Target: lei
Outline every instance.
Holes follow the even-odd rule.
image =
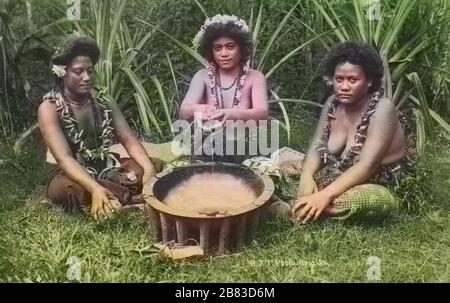
[[[335,96],[331,103],[327,113],[327,118],[324,127],[324,131],[318,145],[317,149],[320,154],[324,164],[326,164],[330,161],[335,164],[336,168],[347,169],[352,166],[354,157],[360,154],[366,139],[370,118],[375,111],[375,108],[380,99],[383,94],[382,90],[373,93],[367,110],[361,114],[361,121],[357,127],[357,131],[354,137],[355,143],[341,159],[331,154],[328,149],[328,142],[331,129],[331,119],[337,119],[335,114],[337,109],[338,103],[337,97]]]
[[[95,139],[102,143],[99,146],[93,149],[88,148],[83,138],[84,129],[80,129],[78,122],[75,118],[71,108],[69,99],[63,94],[56,94],[53,90],[43,98],[55,103],[63,125],[64,132],[69,139],[77,148],[77,154],[84,160],[82,164],[91,175],[100,177],[108,170],[115,167],[119,167],[120,163],[115,155],[109,152],[109,148],[114,142],[114,129],[112,125],[111,110],[101,105],[96,106],[94,99],[90,93],[86,102],[90,102],[94,115]],[[96,169],[86,164],[99,159],[106,162],[106,169],[99,173]],[[100,134],[96,131],[100,129]]]
[[[216,71],[215,65],[210,64],[208,68],[208,77],[209,81],[208,82],[212,100],[213,105],[218,109],[224,109],[224,102],[223,97],[222,90],[228,90],[237,82],[233,99],[232,107],[234,108],[238,106],[242,95],[242,90],[245,84],[245,81],[247,77],[248,71],[248,66],[246,65],[241,68],[239,72],[237,77],[233,83],[229,88],[222,88],[220,81],[220,75]]]

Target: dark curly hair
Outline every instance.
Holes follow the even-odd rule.
[[[325,59],[324,70],[325,77],[333,78],[336,66],[342,63],[348,62],[352,64],[360,66],[364,72],[364,73],[367,78],[372,80],[372,84],[368,92],[372,93],[380,89],[382,78],[384,73],[382,60],[376,49],[367,44],[352,42],[344,42],[332,48],[332,49]]]
[[[203,36],[199,44],[199,51],[202,56],[209,62],[214,62],[213,49],[213,42],[221,37],[227,37],[232,39],[236,41],[240,48],[241,52],[241,63],[245,63],[248,59],[249,60],[253,51],[253,42],[250,33],[242,30],[241,27],[231,22],[225,24],[221,23],[216,23],[212,24],[207,27]]]
[[[94,65],[98,62],[100,55],[100,50],[97,44],[93,39],[86,37],[78,37],[69,39],[63,46],[60,51],[55,54],[52,59],[52,64],[57,65],[63,65],[68,66],[75,57],[80,56],[85,56],[91,58]]]
[[[54,65],[59,65],[68,66],[75,57],[80,56],[84,56],[89,57],[94,65],[98,62],[100,55],[100,50],[95,40],[88,37],[72,37],[67,40],[63,45],[63,47],[57,51],[55,55],[52,57],[51,62]],[[61,89],[63,86],[63,79],[55,76],[55,82],[57,86]]]

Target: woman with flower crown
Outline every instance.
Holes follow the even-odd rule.
[[[209,67],[198,71],[193,78],[188,91],[180,107],[180,119],[192,121],[196,113],[200,115],[203,122],[218,120],[220,126],[225,126],[228,121],[244,121],[252,120],[256,121],[268,119],[268,103],[267,86],[265,78],[261,72],[248,68],[248,62],[252,53],[253,46],[249,29],[245,21],[235,16],[223,15],[218,15],[207,19],[193,41],[194,47],[199,49],[200,54],[209,62]]]
[[[138,199],[143,183],[147,182],[155,173],[153,165],[141,143],[134,137],[129,126],[118,108],[110,104],[102,104],[91,92],[95,74],[94,66],[99,59],[100,51],[94,40],[83,37],[70,39],[52,58],[53,70],[56,76],[57,89],[45,95],[38,111],[39,128],[51,156],[55,161],[49,164],[51,171],[47,187],[46,195],[55,204],[72,213],[84,213],[92,215],[97,221],[111,217],[124,205],[135,203]],[[110,151],[111,144],[120,142],[125,148],[130,158],[120,158]]]

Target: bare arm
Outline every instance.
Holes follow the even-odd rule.
[[[367,181],[379,167],[391,143],[397,127],[397,117],[395,108],[390,100],[384,99],[377,105],[377,110],[371,118],[367,133],[367,137],[361,153],[359,162],[350,168],[332,183],[322,191],[331,199],[335,198],[351,188]]]
[[[154,167],[147,153],[142,145],[132,132],[122,113],[120,111],[116,106],[113,106],[112,119],[115,131],[116,136],[119,141],[124,147],[129,155],[137,164],[143,168],[144,172],[143,178],[142,182],[145,184],[156,172]]]
[[[298,195],[299,197],[307,195],[318,191],[317,185],[314,179],[314,175],[321,166],[322,162],[320,155],[317,149],[319,143],[322,137],[329,107],[331,103],[332,97],[330,97],[325,104],[322,110],[321,115],[308,151],[302,166],[302,173],[300,179],[298,191]]]
[[[204,80],[207,76],[207,72],[204,68],[196,73],[191,81],[188,92],[182,102],[179,115],[180,119],[191,121],[193,120],[195,112],[200,112],[206,116],[207,111],[212,111],[216,109],[211,105],[205,104],[204,98],[206,86]]]
[[[305,159],[302,167],[302,176],[304,175],[308,176],[313,177],[321,165],[321,160],[320,155],[317,149],[319,143],[321,139],[323,134],[329,108],[333,97],[330,96],[323,107],[316,129]]]
[[[237,120],[241,120],[245,121],[250,120],[267,120],[268,118],[269,107],[268,105],[267,82],[264,76],[261,72],[257,71],[252,71],[254,74],[254,80],[252,84],[251,92],[252,108],[250,109],[243,109],[237,110],[234,119]]]

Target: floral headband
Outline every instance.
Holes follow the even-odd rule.
[[[242,31],[247,33],[249,32],[249,28],[246,22],[236,16],[232,15],[224,15],[218,14],[214,16],[214,17],[206,19],[200,30],[196,35],[192,41],[194,49],[198,48],[200,44],[201,39],[202,40],[207,28],[211,25],[214,24],[225,24],[232,23],[238,26]]]

